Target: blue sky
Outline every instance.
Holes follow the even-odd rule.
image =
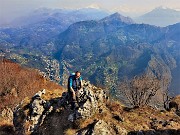
[[[67,8],[74,9],[86,7],[93,7],[100,8],[114,12],[117,11],[121,12],[120,11],[128,13],[132,15],[142,14],[151,10],[157,7],[162,6],[171,8],[179,10],[180,8],[180,3],[179,5],[180,0],[0,0],[0,21],[8,21],[9,19],[13,19],[19,16],[21,16],[27,14],[31,11],[38,8],[42,7],[55,8]]]

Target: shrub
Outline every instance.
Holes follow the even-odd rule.
[[[128,103],[132,106],[134,107],[138,107],[149,104],[153,96],[155,96],[157,91],[160,89],[160,80],[154,77],[149,77],[146,75],[143,75],[139,76],[135,76],[132,80],[124,79],[124,81],[119,85],[120,91],[124,94],[126,98]]]

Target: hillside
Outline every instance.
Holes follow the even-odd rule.
[[[12,109],[18,104],[25,98],[27,97],[31,97],[38,91],[42,89],[53,90],[59,90],[59,92],[60,94],[63,90],[64,89],[57,84],[53,82],[52,82],[46,78],[43,77],[38,70],[21,67],[20,65],[13,62],[9,60],[3,59],[1,57],[0,62],[0,112],[5,108],[10,108]]]
[[[15,130],[9,130],[8,132],[13,132],[17,134],[32,134],[55,135],[63,134],[68,135],[102,135],[100,134],[107,135],[111,134],[114,135],[118,134],[125,135],[134,135],[143,134],[150,135],[152,134],[157,135],[161,134],[172,135],[176,135],[180,133],[180,128],[179,105],[179,97],[175,98],[173,102],[174,106],[171,106],[171,111],[162,110],[158,110],[154,108],[147,106],[142,107],[138,108],[129,108],[116,101],[114,101],[108,98],[104,90],[96,87],[87,82],[84,81],[84,87],[80,91],[80,97],[79,101],[80,107],[76,109],[71,110],[67,100],[67,94],[68,93],[64,92],[61,97],[53,94],[49,91],[39,91],[36,95],[31,98],[24,100],[15,108],[14,113],[14,122]],[[7,133],[7,128],[1,128],[5,134]],[[40,104],[41,101],[44,104]]]
[[[52,94],[48,96],[54,97],[52,96],[60,96],[61,94],[64,90],[64,88],[46,78],[43,77],[38,70],[23,67],[18,64],[6,59],[1,58],[0,61],[0,134],[4,135],[4,131],[5,129],[5,134],[14,134],[13,127],[13,115],[12,110],[23,100],[27,100],[33,96],[34,94],[40,90],[45,89],[50,93]]]

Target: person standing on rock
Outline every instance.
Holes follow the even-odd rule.
[[[74,75],[71,75],[68,79],[68,87],[69,99],[71,103],[71,108],[74,109],[79,107],[78,102],[78,93],[79,93],[78,91],[83,87],[81,73],[78,71],[76,71]]]

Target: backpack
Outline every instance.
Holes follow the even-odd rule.
[[[70,79],[74,77],[75,75],[75,73],[70,73],[68,80],[68,82],[67,86],[68,90],[71,88],[69,87],[70,85]]]

